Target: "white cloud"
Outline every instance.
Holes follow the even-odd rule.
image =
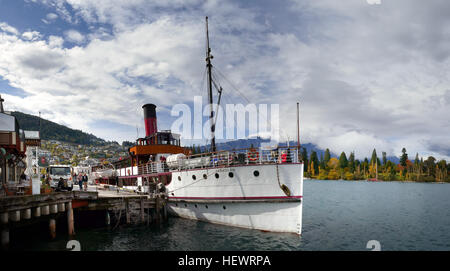
[[[48,13],[45,18],[45,19],[40,20],[46,24],[50,24],[54,22],[59,16],[57,14],[53,13]]]
[[[64,32],[64,33],[66,40],[67,40],[74,43],[79,44],[83,43],[83,42],[85,39],[84,35],[83,35],[79,32],[73,29],[72,29]]]
[[[15,28],[4,22],[0,22],[0,30],[2,30],[2,31],[16,35],[19,35],[19,31]]]
[[[43,36],[37,31],[29,31],[22,33],[22,36],[25,40],[34,41],[39,39]]]
[[[48,43],[49,47],[53,48],[56,47],[61,47],[63,44],[64,43],[64,39],[63,38],[58,36],[50,35],[48,38]]]
[[[56,20],[58,17],[58,15],[54,13],[48,13],[46,16],[47,19],[50,20]]]

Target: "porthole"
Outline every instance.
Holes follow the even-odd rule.
[[[196,176],[194,175],[192,175],[192,179],[195,180],[196,180]]]
[[[224,211],[226,208],[226,206],[223,206]]]
[[[206,179],[207,179],[207,174],[203,174],[203,178]]]
[[[173,197],[174,195],[174,193],[170,193],[172,194]]]
[[[205,208],[208,209],[208,205],[205,205]]]
[[[197,204],[195,204],[195,208],[197,208]]]
[[[232,178],[234,177],[234,173],[233,172],[229,172],[228,175],[231,179]]]
[[[219,174],[217,173],[215,173],[215,177],[218,179],[219,178]]]
[[[257,177],[259,176],[259,171],[257,170],[256,169],[253,173],[254,176]]]
[[[178,180],[181,181],[181,176],[178,176]]]

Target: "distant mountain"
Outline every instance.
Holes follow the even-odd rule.
[[[104,145],[106,141],[91,134],[86,133],[79,130],[72,129],[54,122],[47,120],[41,118],[40,129],[39,128],[39,117],[15,111],[16,112],[11,112],[11,115],[15,116],[19,123],[20,128],[24,130],[28,130],[41,131],[41,139],[48,140],[56,140],[64,142],[85,145]]]

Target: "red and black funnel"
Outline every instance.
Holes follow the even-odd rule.
[[[152,135],[157,132],[157,124],[156,109],[156,105],[152,104],[146,104],[141,107],[144,109],[144,117],[145,123],[146,137]]]

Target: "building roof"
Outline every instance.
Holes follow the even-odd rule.
[[[40,136],[39,131],[34,131],[24,130],[25,135],[25,139],[40,139]]]
[[[17,122],[14,116],[4,113],[0,113],[0,131],[11,132],[16,132],[18,131],[18,127]]]

